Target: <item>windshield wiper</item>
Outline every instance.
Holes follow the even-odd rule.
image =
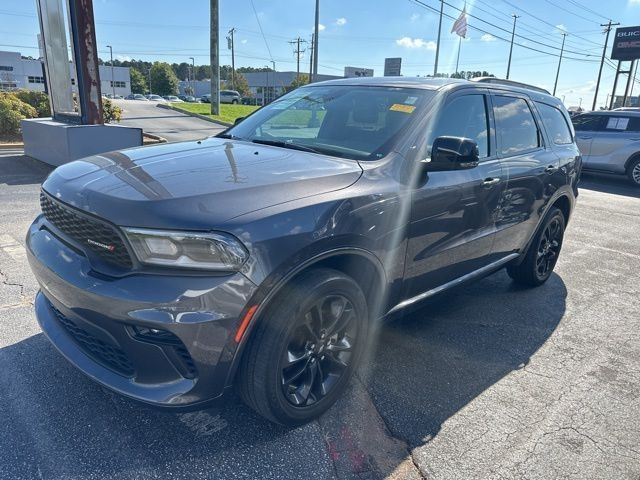
[[[292,149],[308,152],[315,153],[323,153],[318,150],[302,145],[284,141],[280,140],[258,139],[254,139],[250,141],[253,143],[268,145],[271,146],[275,146]]]
[[[241,137],[239,137],[231,134],[225,133],[220,133],[222,134],[215,135],[215,137],[220,138],[238,140],[245,140]]]

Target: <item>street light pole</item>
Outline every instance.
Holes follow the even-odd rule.
[[[517,18],[519,18],[519,16],[515,14],[512,14],[513,20],[513,25],[511,41],[510,49],[507,68],[506,79],[509,79],[513,48],[514,40],[516,25]]]
[[[313,79],[309,79],[311,83],[317,81],[318,69],[318,56],[319,48],[318,50],[319,40],[319,0],[316,0],[315,7],[315,17],[314,40],[313,73]]]
[[[112,46],[108,45],[107,46],[110,50],[111,73],[111,78],[112,94],[112,98],[115,99],[115,89],[114,72],[113,57],[113,53]]]
[[[557,85],[559,77],[560,70],[563,54],[564,46],[567,34],[568,33],[562,33],[563,38],[559,60],[556,77],[554,85],[553,94],[554,97],[556,94]]]
[[[436,77],[438,70],[438,65],[441,35],[442,19],[443,15],[444,1],[440,0],[441,2],[438,31],[438,36],[436,46],[435,58],[434,69],[434,77]]]

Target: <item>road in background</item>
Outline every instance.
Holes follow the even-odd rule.
[[[640,270],[640,192],[618,179],[586,178],[555,274],[539,289],[524,289],[513,284],[503,271],[445,294],[381,329],[376,348],[351,386],[349,394],[318,421],[296,429],[279,428],[267,422],[233,399],[223,407],[190,413],[155,411],[103,390],[69,364],[43,336],[35,319],[32,304],[37,287],[24,256],[25,231],[38,212],[38,188],[51,169],[33,159],[0,153],[0,418],[0,478],[22,479],[103,478],[134,479],[168,478],[263,479],[364,479],[391,478],[486,479],[493,478],[638,479],[640,475],[640,426],[638,420],[640,387],[640,303],[637,281]]]
[[[171,110],[159,108],[155,102],[132,100],[114,100],[113,103],[121,107],[123,111],[121,125],[142,128],[144,132],[160,136],[171,142],[194,140],[217,134],[227,127]]]

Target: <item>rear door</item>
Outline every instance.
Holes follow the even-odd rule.
[[[532,103],[527,96],[513,93],[505,93],[499,92],[491,95],[496,126],[496,134],[498,154],[506,171],[507,182],[501,209],[496,222],[497,231],[496,235],[495,252],[500,255],[506,255],[520,250],[528,241],[539,221],[541,213],[553,192],[553,184],[552,177],[559,172],[559,159],[550,145],[546,145],[538,117]]]
[[[478,143],[481,164],[473,169],[441,172],[428,172],[413,192],[405,275],[405,298],[410,298],[476,270],[491,262],[496,217],[505,183],[501,166],[495,152],[495,143],[490,133],[494,130],[488,107],[488,92],[484,89],[475,89],[468,93],[458,92],[451,95],[442,107],[429,143],[439,136],[453,136],[470,138]]]
[[[640,141],[640,133],[638,130],[638,117],[632,117],[620,112],[621,114],[603,116],[603,120],[598,131],[594,132],[594,136],[591,145],[588,165],[590,168],[620,173],[624,172],[625,162],[629,156],[627,150],[632,144]]]

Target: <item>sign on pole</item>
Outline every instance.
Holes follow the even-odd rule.
[[[384,71],[384,76],[401,76],[401,68],[402,58],[398,57],[392,58],[385,58]]]
[[[627,27],[617,28],[613,44],[611,55],[611,59],[615,60],[626,61],[635,60],[640,58],[640,26],[636,26],[634,27]]]

